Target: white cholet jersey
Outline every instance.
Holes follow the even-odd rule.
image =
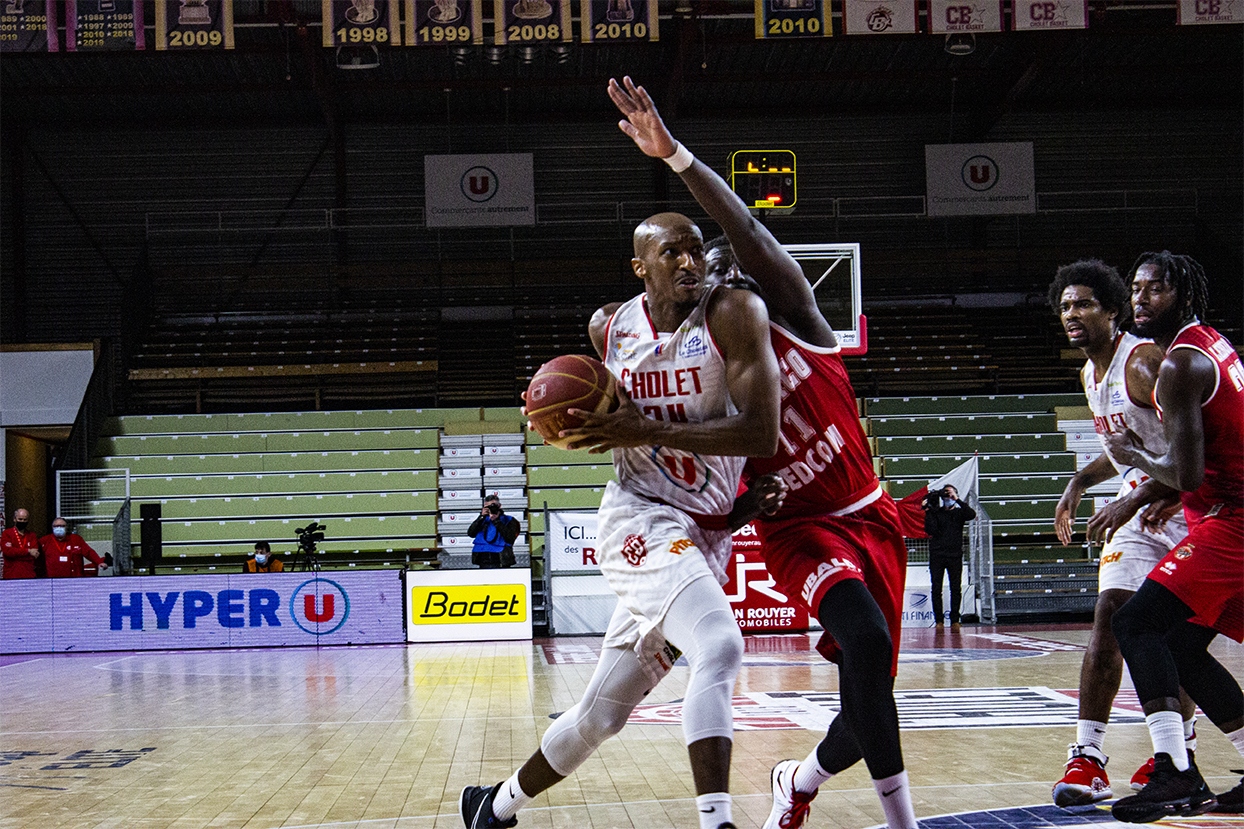
[[[679,422],[702,422],[739,413],[727,389],[725,362],[707,324],[707,309],[714,290],[709,290],[676,332],[658,332],[648,312],[646,294],[637,296],[616,309],[605,331],[605,363],[643,414],[650,419]],[[701,454],[655,446],[614,449],[613,456],[618,483],[631,492],[695,514],[724,515],[731,511],[745,458]]]
[[[1087,400],[1094,417],[1095,430],[1100,435],[1122,433],[1129,428],[1140,437],[1148,451],[1159,455],[1166,453],[1167,445],[1162,425],[1155,409],[1135,405],[1128,391],[1126,377],[1126,364],[1135,348],[1153,341],[1124,332],[1118,336],[1113,357],[1101,382],[1096,382],[1093,361],[1087,361],[1081,374]],[[1121,463],[1109,455],[1108,449],[1107,454],[1117,471],[1125,477],[1120,496],[1136,487],[1148,477],[1137,468]]]

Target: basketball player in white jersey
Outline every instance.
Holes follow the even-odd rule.
[[[1123,660],[1110,626],[1114,612],[1136,592],[1155,565],[1188,533],[1178,502],[1178,494],[1105,451],[1071,478],[1056,508],[1055,529],[1061,543],[1070,545],[1077,506],[1088,489],[1119,474],[1124,479],[1116,500],[1094,516],[1090,533],[1106,535],[1099,571],[1099,596],[1095,608],[1093,628],[1081,667],[1077,736],[1069,751],[1065,776],[1052,788],[1055,804],[1064,807],[1088,804],[1114,796],[1107,776],[1103,740],[1112,705],[1120,684]],[[1129,290],[1115,269],[1098,260],[1082,260],[1060,268],[1049,290],[1049,299],[1071,343],[1088,357],[1080,375],[1099,436],[1134,431],[1152,452],[1165,452],[1166,440],[1151,398],[1163,353],[1155,344],[1125,331],[1131,321]],[[1192,702],[1183,694],[1185,736],[1191,749],[1195,747]],[[1138,515],[1146,494],[1157,488],[1169,497]],[[1131,788],[1142,789],[1153,766],[1151,759],[1132,777]]]
[[[681,651],[691,668],[683,708],[683,729],[690,756],[701,829],[734,829],[728,785],[732,743],[732,695],[743,652],[742,636],[721,586],[726,581],[724,565],[731,553],[730,515],[746,456],[773,456],[778,444],[779,385],[776,359],[769,345],[768,317],[763,301],[750,292],[706,285],[702,235],[691,219],[675,212],[652,215],[634,231],[633,269],[646,291],[626,302],[608,304],[594,314],[589,330],[597,351],[618,380],[620,404],[616,412],[598,417],[582,411],[586,425],[560,433],[575,439],[570,448],[591,447],[593,452],[613,451],[617,480],[607,485],[598,516],[598,561],[619,601],[608,626],[599,663],[582,699],[548,728],[536,753],[510,778],[494,786],[467,786],[460,796],[460,810],[466,829],[516,826],[518,809],[575,770],[604,740],[621,730],[631,712],[669,671]]]

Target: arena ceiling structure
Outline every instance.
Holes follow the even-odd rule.
[[[1122,109],[1240,108],[1244,93],[1244,39],[1239,25],[1178,26],[1175,0],[1088,0],[1087,30],[980,34],[952,54],[944,35],[844,36],[836,2],[833,38],[756,39],[753,0],[661,0],[659,41],[489,46],[424,46],[383,48],[373,68],[344,69],[340,53],[322,45],[320,0],[234,0],[235,49],[208,52],[80,52],[73,54],[4,53],[0,66],[4,127],[129,125],[168,126],[312,123],[536,123],[593,119],[612,112],[602,88],[608,77],[626,73],[659,92],[666,114],[698,117],[953,111],[959,115],[953,140],[971,140],[1011,110],[1112,112]]]

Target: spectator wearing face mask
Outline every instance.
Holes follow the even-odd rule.
[[[924,527],[929,537],[929,564],[932,584],[931,597],[937,627],[944,625],[942,594],[943,573],[948,578],[951,598],[950,619],[952,631],[959,629],[962,592],[963,532],[964,525],[976,517],[975,511],[965,502],[961,500],[955,487],[948,485],[942,489],[930,491],[925,507]]]
[[[52,523],[52,533],[39,539],[39,545],[45,564],[47,578],[69,578],[82,577],[84,573],[84,560],[88,560],[98,567],[107,567],[105,559],[100,557],[85,541],[80,535],[70,532],[66,520],[58,516]]]
[[[271,555],[270,544],[265,541],[255,542],[253,555],[243,564],[242,573],[255,573],[282,572],[284,568],[283,561]]]
[[[37,577],[36,565],[40,555],[38,535],[28,529],[29,515],[27,509],[16,509],[13,515],[13,525],[0,533],[0,550],[3,554],[3,579],[28,579]]]

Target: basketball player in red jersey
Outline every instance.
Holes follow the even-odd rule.
[[[1176,815],[1187,816],[1214,810],[1241,812],[1244,783],[1222,796],[1220,805],[1185,750],[1178,697],[1180,685],[1244,756],[1244,695],[1237,680],[1206,649],[1219,632],[1244,642],[1244,367],[1233,345],[1204,323],[1209,292],[1203,268],[1191,258],[1166,252],[1142,254],[1132,271],[1131,298],[1137,335],[1152,338],[1165,352],[1154,391],[1155,404],[1162,419],[1168,448],[1161,456],[1147,450],[1132,432],[1104,436],[1112,456],[1179,490],[1190,532],[1150,573],[1135,595],[1113,616],[1113,628],[1143,708],[1154,747],[1154,771],[1142,792],[1114,803],[1111,814],[1119,821],[1142,823]]]
[[[879,484],[865,435],[860,427],[854,392],[839,353],[838,339],[818,308],[810,285],[798,264],[716,173],[695,158],[670,135],[649,95],[628,78],[610,81],[608,94],[626,118],[618,125],[646,155],[664,159],[681,177],[702,207],[721,225],[730,244],[709,248],[705,256],[710,277],[735,282],[752,277],[769,308],[771,343],[778,358],[781,383],[781,430],[778,453],[771,458],[749,460],[745,476],[777,473],[789,487],[783,508],[758,522],[768,569],[782,591],[802,602],[827,631],[817,648],[840,667],[841,711],[818,746],[803,761],[787,760],[775,765],[771,776],[774,804],[764,829],[790,829],[803,826],[819,785],[863,758],[868,766],[890,829],[916,829],[916,822],[903,763],[893,688],[907,558],[896,506]]]

